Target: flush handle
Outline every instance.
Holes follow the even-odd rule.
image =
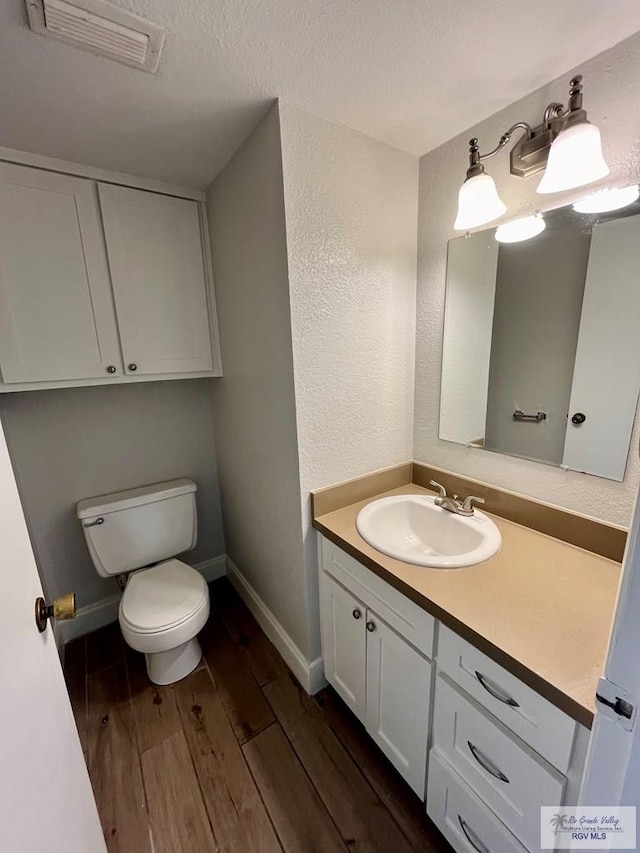
[[[46,630],[48,620],[53,619],[60,621],[68,620],[75,618],[76,612],[76,603],[75,594],[73,592],[59,598],[55,599],[52,605],[47,605],[43,597],[38,597],[35,602],[35,619],[38,630],[41,633]]]
[[[84,528],[88,528],[104,524],[104,518],[102,517],[98,517],[98,518],[90,522],[83,522],[83,526]]]

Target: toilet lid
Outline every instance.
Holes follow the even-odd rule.
[[[159,631],[175,625],[190,617],[207,599],[207,587],[203,577],[193,568],[177,560],[170,560],[151,568],[140,571],[131,576],[126,586],[121,605],[121,613],[132,628],[142,631]]]

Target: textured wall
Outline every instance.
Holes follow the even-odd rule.
[[[418,280],[414,454],[416,459],[615,523],[628,524],[640,474],[638,455],[638,421],[634,430],[625,482],[619,483],[452,444],[438,440],[438,419],[447,240],[454,236],[453,227],[458,189],[465,175],[467,140],[477,134],[484,150],[492,147],[502,132],[518,119],[536,123],[549,100],[567,101],[568,82],[572,71],[423,157],[420,162],[420,209],[418,239]],[[576,68],[584,75],[585,103],[590,119],[602,129],[604,153],[612,173],[609,180],[624,183],[640,179],[640,34]],[[488,168],[512,217],[570,201],[572,194],[547,198],[535,194],[537,179],[522,180],[508,174],[508,156],[504,154],[489,162]]]
[[[279,121],[277,105],[266,116],[208,190],[207,197],[224,375],[214,387],[214,416],[227,553],[306,656],[315,656],[315,640],[311,641],[304,566],[289,297]]]
[[[75,590],[79,608],[93,604],[116,593],[115,581],[99,577],[91,561],[74,507],[80,499],[180,477],[189,477],[198,483],[199,542],[185,560],[194,563],[224,554],[224,546],[211,413],[211,382],[220,380],[186,380],[28,392],[0,395],[0,411],[42,581],[49,598]]]
[[[412,446],[417,204],[417,159],[348,129],[281,103],[283,159],[301,482],[303,493],[411,458]]]

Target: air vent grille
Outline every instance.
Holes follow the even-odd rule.
[[[104,0],[27,0],[30,23],[33,30],[137,68],[156,72],[165,33],[163,29],[112,5]]]

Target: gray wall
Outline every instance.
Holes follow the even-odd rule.
[[[100,578],[92,565],[75,511],[75,504],[82,498],[180,477],[190,477],[198,483],[199,542],[196,549],[186,557],[193,564],[225,553],[211,413],[211,385],[218,380],[178,380],[174,381],[18,393],[0,395],[0,412],[42,581],[49,598],[75,589],[79,608],[115,594],[115,581]]]
[[[287,255],[279,116],[277,104],[249,137],[206,193],[222,351],[224,378],[213,386],[214,418],[227,553],[307,658],[313,653],[304,567]]]
[[[491,450],[560,465],[563,455],[568,412],[590,243],[590,233],[577,225],[550,219],[549,228],[535,239],[512,245],[503,244],[499,247],[489,377],[485,447]],[[512,413],[517,407],[530,414],[542,410],[547,413],[547,420],[539,422],[514,421]]]
[[[549,101],[567,101],[568,82],[574,71],[584,75],[586,107],[591,121],[601,128],[604,153],[611,171],[607,183],[622,185],[638,181],[640,174],[638,139],[638,109],[640,105],[640,34],[636,35],[492,116],[421,158],[420,163],[419,213],[414,455],[417,461],[440,467],[613,523],[628,524],[640,477],[640,460],[637,453],[639,430],[638,418],[632,438],[625,482],[620,483],[477,449],[464,447],[438,439],[438,423],[447,241],[458,234],[453,230],[458,194],[468,162],[468,139],[478,135],[482,151],[492,148],[506,128],[519,120],[538,123]],[[487,162],[487,172],[495,179],[499,192],[509,210],[509,218],[533,213],[542,206],[554,207],[574,201],[579,192],[544,197],[537,194],[538,176],[523,180],[509,174],[509,157],[505,152]]]

